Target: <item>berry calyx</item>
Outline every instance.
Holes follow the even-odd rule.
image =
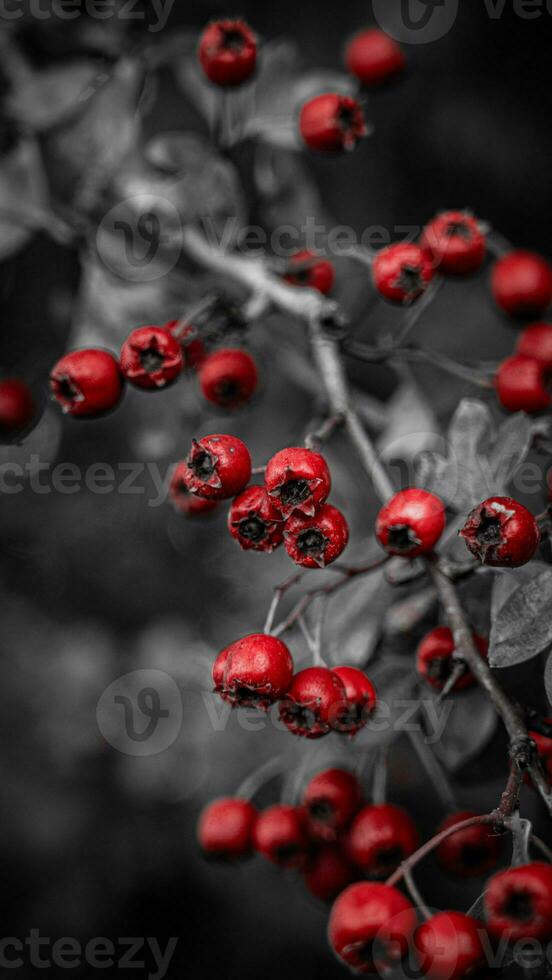
[[[471,917],[456,911],[445,911],[434,915],[417,928],[414,938],[414,943],[423,974],[429,980],[461,980],[470,976],[485,964],[485,951],[482,939],[485,933],[484,925]]]
[[[503,407],[510,412],[524,411],[528,413],[534,413],[546,410],[552,402],[552,396],[547,387],[546,370],[541,362],[537,359],[520,354],[515,354],[507,359],[500,365],[496,378],[496,385],[498,397]]]
[[[294,675],[285,699],[281,702],[279,710],[280,719],[292,734],[310,739],[320,738],[330,731],[337,715],[345,703],[345,689],[339,677],[327,668],[321,667],[311,667],[300,671]]]
[[[552,323],[538,322],[529,325],[520,333],[516,349],[517,354],[532,358],[538,361],[542,366],[545,371],[552,371]]]
[[[417,923],[416,911],[407,898],[395,888],[379,882],[361,882],[350,885],[336,900],[331,911],[328,932],[330,944],[337,956],[355,971],[382,975],[406,955]]]
[[[288,648],[282,641],[275,637],[264,633],[254,633],[246,636],[234,642],[220,652],[215,661],[212,671],[214,690],[234,706],[255,707],[266,710],[276,701],[284,697],[290,688],[293,672],[293,661]]]
[[[445,507],[442,500],[428,491],[416,488],[409,488],[396,493],[379,512],[376,522],[376,535],[383,548],[390,554],[411,558],[431,552],[445,528]]]
[[[311,518],[326,500],[331,490],[331,477],[327,464],[320,454],[303,447],[289,447],[278,452],[268,462],[265,472],[265,486],[276,507],[286,520],[295,511]]]
[[[240,493],[233,501],[228,516],[228,527],[232,536],[244,550],[253,550],[270,553],[282,543],[284,530],[283,521],[279,512],[275,507],[265,488],[261,486],[250,486]]]
[[[331,292],[335,278],[335,272],[333,264],[327,259],[317,257],[315,252],[307,250],[300,250],[290,260],[284,280],[291,285],[315,289],[326,296]]]
[[[284,532],[284,544],[288,554],[296,564],[308,568],[324,568],[338,558],[346,547],[349,537],[349,529],[346,519],[338,509],[329,504],[324,504],[312,518],[301,515],[293,515],[287,520]]]
[[[190,492],[186,484],[185,479],[187,468],[185,464],[180,463],[176,465],[169,486],[169,495],[171,502],[176,510],[188,517],[194,517],[209,513],[216,509],[218,505],[218,501],[201,497]]]
[[[205,29],[200,38],[198,52],[201,65],[205,74],[210,81],[220,86],[229,87],[240,85],[252,75],[256,67],[257,43],[255,35],[249,26],[242,20],[225,19],[210,23]]]
[[[122,346],[120,354],[120,364],[123,375],[134,386],[149,390],[159,389],[165,387],[175,380],[183,369],[184,361],[181,345],[166,328],[155,326],[144,326],[133,331]]]
[[[28,429],[36,416],[37,408],[30,388],[24,381],[14,378],[7,378],[0,381],[0,437],[8,437],[20,435]]]
[[[377,704],[377,695],[374,686],[365,673],[358,668],[347,666],[332,668],[345,686],[346,704],[337,714],[333,727],[339,732],[350,735],[356,734],[361,728],[365,726],[371,714],[375,711]]]
[[[474,824],[446,837],[437,847],[436,854],[442,870],[457,878],[479,877],[494,869],[500,860],[504,840],[494,832],[487,824]],[[469,810],[451,814],[440,825],[437,834],[477,815]]]
[[[415,851],[419,844],[419,837],[415,824],[405,810],[392,804],[368,805],[355,816],[349,831],[346,844],[346,849],[350,859],[372,878],[386,878],[395,870],[402,861]]]
[[[350,862],[339,846],[332,844],[325,844],[318,849],[310,859],[304,875],[306,886],[313,896],[324,902],[333,901],[345,888],[359,877],[359,873]]]
[[[301,135],[308,148],[318,151],[333,152],[343,150],[350,151],[354,149],[359,139],[367,135],[367,129],[362,110],[358,102],[351,97],[335,93],[328,93],[317,96],[304,104],[300,112],[299,125]]]
[[[257,812],[254,806],[248,801],[236,798],[223,798],[214,801],[204,808],[199,819],[197,833],[199,843],[204,855],[215,860],[228,861],[240,859],[250,855],[253,848],[252,834],[257,818]]]
[[[512,867],[493,876],[488,883],[484,896],[484,907],[488,931],[492,937],[498,939],[503,936],[510,942],[530,938],[544,940],[552,937],[552,866],[543,862],[534,862],[529,864]]]
[[[542,315],[552,300],[552,266],[541,255],[525,250],[515,250],[497,260],[492,270],[491,285],[494,300],[501,310],[513,317],[529,317]]]
[[[476,218],[468,212],[458,211],[447,211],[438,215],[426,225],[421,236],[420,244],[431,256],[437,272],[446,275],[468,275],[478,270],[484,261],[486,253],[486,239]]]
[[[411,303],[424,293],[434,276],[432,261],[425,250],[415,243],[399,243],[387,247],[381,250],[374,260],[372,268],[373,281],[376,289],[385,298],[396,303],[407,304]]]
[[[391,37],[381,30],[377,29],[367,29],[359,32],[352,38],[347,47],[345,59],[347,70],[358,78],[363,86],[376,86],[387,82],[403,72],[406,66],[406,59],[401,48]]]
[[[199,380],[202,392],[205,398],[212,403],[225,408],[237,408],[247,403],[255,392],[258,384],[258,373],[254,359],[246,351],[238,349],[220,349],[206,356],[203,360],[198,370]]]
[[[526,564],[534,555],[540,543],[540,532],[534,516],[520,503],[509,497],[490,497],[471,511],[464,526],[459,533],[463,537],[470,552],[484,564],[495,567],[516,567]]]
[[[302,813],[298,808],[283,804],[277,804],[262,812],[257,819],[253,834],[253,841],[255,849],[271,862],[283,868],[297,868],[303,866],[306,860],[308,851],[308,840],[304,827]]]
[[[95,417],[113,409],[123,394],[123,384],[118,362],[110,352],[96,348],[71,351],[59,360],[50,373],[50,385],[54,396],[64,413],[77,417]]]
[[[179,464],[178,472],[180,478],[190,492],[209,499],[226,499],[234,496],[244,488],[251,476],[251,459],[248,449],[241,440],[231,435],[215,434],[202,437],[200,440],[192,440],[192,447],[186,459]]]
[[[452,631],[447,627],[437,627],[428,633],[419,644],[416,655],[416,668],[418,675],[422,678],[436,690],[443,690],[451,674],[460,661],[455,656],[455,646]],[[456,681],[452,689],[454,691],[464,690],[475,683],[475,677],[464,664],[464,672]],[[488,641],[474,633],[472,637],[476,648],[482,657],[486,657],[488,650]]]
[[[317,774],[308,783],[302,798],[302,803],[306,813],[306,819],[309,836],[315,841],[333,842],[342,834],[362,805],[363,799],[362,790],[358,779],[349,771],[332,767]]]

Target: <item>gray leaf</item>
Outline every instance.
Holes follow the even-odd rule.
[[[547,660],[544,673],[544,680],[545,688],[548,700],[552,705],[552,655],[550,655]]]
[[[489,662],[492,667],[509,667],[526,661],[543,652],[552,642],[552,620],[549,614],[552,597],[552,569],[547,568],[542,572],[541,567],[536,576],[529,581],[524,579],[514,591],[510,582],[516,575],[502,576],[498,586],[501,605],[492,625],[490,641]]]
[[[496,494],[505,494],[509,483],[518,467],[524,460],[529,452],[533,435],[533,423],[525,413],[521,412],[513,415],[504,422],[500,428],[490,458],[490,467],[494,475],[495,483],[493,491]]]
[[[481,751],[493,735],[497,722],[497,716],[484,691],[476,688],[461,694],[455,699],[443,733],[434,746],[434,751],[449,771],[457,770]]]
[[[386,609],[392,589],[385,580],[383,569],[365,576],[360,576],[358,581],[348,585],[329,602],[326,618],[325,638],[328,645],[328,658],[332,664],[347,663],[353,666],[361,666],[369,660],[380,638]]]

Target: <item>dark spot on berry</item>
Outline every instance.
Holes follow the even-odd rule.
[[[393,846],[391,847],[382,849],[376,853],[376,860],[377,866],[385,872],[392,870],[400,864],[404,857],[403,849],[399,846]]]
[[[308,528],[301,532],[297,538],[297,546],[303,554],[310,557],[317,558],[321,556],[325,550],[328,544],[328,540],[319,529],[313,528]]]
[[[447,681],[452,671],[452,656],[446,656],[444,657],[435,657],[427,663],[427,676],[433,680],[443,684]]]
[[[57,392],[59,396],[68,401],[73,401],[78,397],[79,391],[68,376],[64,376],[55,382]]]
[[[296,702],[288,701],[282,707],[282,717],[286,724],[295,731],[307,733],[313,729],[317,722],[316,714],[308,707]]]
[[[305,501],[310,496],[310,489],[308,481],[299,479],[289,481],[282,486],[280,492],[280,502],[286,506],[294,506]]]
[[[422,278],[420,266],[414,266],[404,265],[401,269],[398,280],[400,287],[407,295],[420,292],[424,287],[424,282]]]
[[[309,813],[316,822],[328,824],[333,823],[335,815],[335,808],[329,801],[323,800],[316,800],[309,803],[308,808]]]
[[[152,346],[140,352],[140,364],[147,373],[155,373],[163,368],[165,359],[156,346]]]
[[[266,703],[266,694],[262,694],[251,688],[244,685],[234,687],[231,692],[232,700],[238,705],[246,707],[248,706],[255,707]]]
[[[452,221],[448,223],[445,229],[445,235],[448,237],[459,237],[468,242],[472,240],[473,235],[470,226],[464,221],[459,220],[457,221]]]
[[[340,730],[346,730],[357,727],[363,720],[363,715],[364,703],[357,703],[355,704],[348,704],[337,712],[336,721],[335,726]]]
[[[238,29],[229,29],[224,31],[223,41],[223,45],[225,49],[232,52],[239,53],[244,49],[244,36]]]
[[[532,920],[534,916],[534,904],[532,896],[528,892],[512,890],[502,908],[503,915],[520,922],[528,922]]]
[[[202,480],[210,478],[214,474],[216,463],[216,459],[210,454],[205,451],[199,450],[189,461],[189,466],[197,477]]]
[[[237,381],[230,379],[224,379],[216,385],[216,391],[217,399],[222,403],[230,404],[238,400],[241,395],[241,387]]]
[[[405,553],[412,551],[420,542],[409,525],[401,524],[390,526],[388,532],[388,545],[393,549]]]
[[[256,516],[250,516],[241,520],[238,525],[238,529],[239,535],[247,541],[256,542],[262,541],[267,535],[267,527],[264,521],[260,518]]]
[[[355,106],[351,106],[341,103],[337,112],[337,123],[343,131],[347,132],[355,126],[356,122],[356,113],[357,111]]]
[[[502,541],[502,530],[499,518],[490,515],[483,511],[480,523],[476,533],[477,542],[485,546],[499,545]]]

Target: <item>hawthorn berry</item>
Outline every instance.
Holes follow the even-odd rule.
[[[295,673],[286,696],[279,706],[280,718],[289,731],[296,735],[310,739],[320,738],[331,730],[336,717],[346,701],[344,685],[334,672],[324,667],[310,667]]]
[[[510,412],[524,411],[528,413],[534,413],[546,410],[552,402],[552,397],[547,387],[545,370],[542,363],[536,359],[518,353],[510,357],[501,363],[496,376],[496,385],[498,397],[503,407]]]
[[[223,798],[212,802],[203,810],[199,818],[197,834],[201,849],[206,856],[219,860],[234,860],[249,856],[253,848],[252,836],[257,817],[257,812],[254,806],[246,800],[235,798]]]
[[[334,842],[342,833],[363,804],[362,790],[358,779],[352,773],[344,769],[330,768],[315,775],[308,783],[302,798],[302,803],[305,809],[307,826],[310,837],[315,841]]]
[[[134,386],[145,389],[153,390],[165,387],[175,380],[183,369],[184,361],[181,345],[165,327],[146,326],[133,330],[123,345],[120,354],[120,364],[123,375]]]
[[[100,415],[115,407],[123,394],[123,382],[118,362],[110,352],[96,348],[89,348],[71,351],[59,360],[50,372],[50,385],[54,396],[64,413],[77,417],[90,417]]]
[[[349,537],[349,529],[346,519],[338,509],[329,504],[324,504],[312,518],[301,515],[293,515],[287,519],[284,532],[284,544],[288,554],[296,564],[308,568],[324,568],[338,558],[346,547]]]
[[[198,369],[199,380],[202,392],[205,398],[212,403],[225,408],[237,408],[248,402],[256,390],[258,382],[258,374],[255,362],[249,353],[242,349],[220,349],[206,356],[202,361]]]
[[[509,497],[490,497],[471,511],[464,526],[458,533],[463,537],[470,552],[484,564],[495,567],[517,567],[525,564],[532,559],[539,545],[540,533],[538,525],[533,515],[520,503]]]
[[[345,59],[347,70],[358,78],[363,86],[379,85],[388,81],[404,71],[407,63],[402,49],[391,37],[381,30],[373,28],[360,31],[352,38],[347,47]]]
[[[168,322],[164,325],[164,329],[169,331],[178,341],[181,347],[185,368],[195,369],[199,366],[206,355],[205,344],[199,335],[196,327],[191,324],[183,324],[178,320],[173,320]]]
[[[548,778],[549,782],[552,782],[552,718],[547,718],[543,720],[542,725],[549,733],[549,734],[531,729],[528,733],[535,744],[538,755],[542,766]]]
[[[325,295],[331,292],[335,278],[335,272],[333,264],[327,259],[318,257],[314,251],[303,250],[296,253],[290,260],[287,273],[284,277],[285,281],[291,285],[301,287],[307,287],[316,290]]]
[[[501,310],[513,317],[528,317],[542,315],[552,300],[552,267],[541,255],[525,250],[516,250],[505,255],[496,261],[492,271],[491,286],[494,299]]]
[[[284,531],[282,517],[274,505],[265,488],[261,486],[250,486],[241,492],[233,501],[228,516],[228,527],[231,535],[240,545],[245,550],[254,550],[270,553],[282,543]]]
[[[427,252],[418,245],[413,243],[398,243],[382,249],[375,258],[372,267],[372,274],[375,287],[382,296],[391,301],[403,304],[411,303],[424,293],[434,276],[434,271],[432,262]]]
[[[257,633],[248,635],[234,642],[220,652],[215,661],[212,672],[214,690],[234,706],[252,706],[267,710],[274,702],[286,696],[291,683],[293,672],[293,661],[287,646],[279,639],[266,633]]]
[[[326,462],[320,454],[303,447],[289,447],[278,452],[268,462],[265,471],[265,486],[276,507],[286,519],[295,511],[311,518],[326,500],[331,490],[331,476]]]
[[[7,378],[0,381],[0,437],[6,437],[18,435],[24,432],[31,424],[36,415],[37,409],[30,387],[24,381],[14,378]]]
[[[367,722],[370,715],[375,711],[377,703],[377,696],[376,691],[372,683],[363,671],[356,667],[342,666],[333,668],[333,672],[337,674],[345,686],[346,704],[337,714],[334,726],[341,733],[352,735],[357,733]]]
[[[419,644],[416,655],[416,669],[419,675],[436,690],[442,690],[459,661],[454,657],[455,647],[452,631],[447,627],[437,627],[428,633]],[[454,684],[453,691],[459,691],[468,688],[475,682],[475,677],[464,664],[464,672]],[[476,648],[482,657],[486,657],[488,650],[488,640],[473,633],[472,637]]]
[[[431,256],[437,271],[445,275],[467,275],[478,270],[484,261],[486,253],[486,239],[476,218],[468,212],[458,211],[447,211],[438,215],[423,228],[420,244]]]
[[[552,866],[543,862],[534,862],[525,865],[515,866],[497,873],[489,880],[484,896],[484,906],[488,931],[492,937],[498,939],[504,936],[510,942],[531,938],[541,940],[549,939],[552,935]]]
[[[328,932],[330,945],[339,958],[355,971],[383,975],[395,964],[405,957],[417,924],[416,911],[408,899],[397,888],[376,882],[359,882],[349,886],[338,896],[331,910]]]
[[[301,136],[308,147],[313,150],[330,152],[343,150],[350,151],[354,149],[359,139],[367,135],[367,129],[361,106],[354,98],[336,93],[326,93],[313,98],[303,105],[300,112],[299,125]]]
[[[448,911],[435,914],[419,926],[414,936],[414,944],[424,976],[431,980],[462,980],[484,966],[486,960],[482,937],[485,932],[484,925],[468,915],[455,911]]]
[[[242,20],[225,19],[210,23],[205,29],[200,38],[198,52],[201,65],[205,74],[210,81],[220,86],[231,87],[239,85],[248,79],[255,72],[257,52],[257,40],[251,28]]]
[[[431,552],[445,528],[445,506],[442,500],[428,491],[416,488],[408,488],[397,493],[381,508],[376,521],[376,535],[383,548],[390,554],[411,558]]]
[[[306,886],[312,895],[324,902],[332,901],[350,884],[359,878],[359,872],[351,863],[338,845],[334,844],[326,844],[319,847],[310,859],[304,875]]]
[[[545,371],[552,371],[552,323],[540,322],[536,322],[528,326],[520,333],[516,348],[517,354],[532,358],[539,361]]]
[[[346,849],[350,859],[364,871],[370,878],[386,878],[396,869],[401,862],[415,851],[419,844],[419,836],[415,825],[408,813],[400,807],[386,803],[366,806],[355,817],[349,830],[346,843]]]
[[[218,505],[218,501],[201,497],[190,492],[183,477],[182,468],[186,469],[186,465],[181,463],[176,465],[169,486],[169,497],[175,509],[189,518],[202,515],[211,512],[216,509]]]
[[[256,822],[253,833],[253,841],[255,849],[271,862],[281,867],[288,868],[296,868],[304,865],[308,852],[308,839],[305,831],[302,812],[299,808],[283,804],[276,804],[261,813]]]
[[[190,492],[206,498],[215,500],[233,497],[245,487],[251,477],[251,459],[248,449],[242,441],[234,436],[221,434],[206,435],[198,440],[192,440],[192,445],[186,460],[181,462],[178,467],[179,478]]]
[[[485,824],[474,824],[446,837],[437,847],[436,854],[442,870],[457,878],[479,877],[494,869],[500,860],[504,840]],[[444,831],[477,815],[470,811],[451,813],[440,825],[437,832]]]

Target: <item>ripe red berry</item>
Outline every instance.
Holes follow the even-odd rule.
[[[547,380],[545,370],[542,363],[534,358],[516,354],[502,362],[497,373],[496,382],[497,393],[502,406],[510,412],[524,411],[530,414],[546,410],[552,402],[552,397],[547,387]]]
[[[92,348],[72,351],[59,360],[50,373],[50,384],[55,398],[60,405],[64,413],[77,417],[88,417],[100,415],[115,407],[122,395],[123,385],[118,362],[110,352],[99,349]]]
[[[372,271],[375,286],[379,293],[387,299],[399,303],[406,304],[411,303],[424,293],[433,278],[434,272],[432,262],[428,255],[419,245],[412,243],[400,243],[386,247],[379,252],[373,262]]]
[[[452,631],[447,627],[437,627],[428,633],[419,644],[416,655],[416,668],[419,675],[437,690],[442,690],[459,661],[454,657],[455,647]],[[475,682],[475,677],[464,664],[464,672],[454,684],[453,691],[459,691],[468,688]],[[474,633],[472,637],[477,649],[482,657],[486,657],[488,650],[488,641]]]
[[[545,371],[552,371],[552,323],[536,322],[528,326],[520,333],[516,349],[517,353],[534,359],[540,362]]]
[[[284,534],[284,544],[288,554],[296,564],[308,568],[324,568],[338,558],[346,547],[349,537],[349,529],[346,519],[338,509],[329,504],[324,504],[312,518],[301,515],[293,515],[287,519]]]
[[[346,699],[346,705],[338,714],[334,723],[335,729],[342,733],[352,735],[359,731],[367,722],[369,717],[375,710],[377,703],[377,697],[376,690],[364,671],[354,667],[343,666],[332,669],[337,674],[345,687]]]
[[[244,550],[254,550],[270,553],[282,543],[284,529],[282,517],[274,505],[265,488],[261,486],[250,486],[235,498],[231,506],[228,516],[228,527],[232,536]]]
[[[409,945],[417,924],[416,910],[405,896],[395,888],[379,882],[359,882],[348,887],[336,900],[331,911],[328,931],[330,944],[337,956],[350,967],[360,972],[384,974],[407,954]]]
[[[386,878],[396,869],[401,862],[415,851],[419,844],[419,836],[414,822],[405,810],[392,804],[368,805],[360,811],[354,819],[348,833],[346,848],[350,859],[372,878]]]
[[[332,901],[350,884],[359,878],[359,874],[338,845],[332,844],[325,844],[319,848],[311,858],[304,876],[306,885],[311,894],[322,901]]]
[[[314,516],[317,510],[326,501],[331,489],[331,476],[324,458],[319,454],[303,447],[290,447],[277,452],[268,462],[265,472],[265,486],[275,505],[284,518],[288,518],[296,510],[308,517]]]
[[[256,38],[252,30],[243,20],[228,20],[213,21],[206,27],[201,36],[198,49],[199,59],[204,72],[211,82],[224,87],[239,85],[252,75],[256,67],[257,45]]]
[[[215,661],[212,674],[215,691],[235,706],[253,706],[266,710],[276,701],[285,696],[289,689],[293,673],[293,661],[287,646],[279,639],[268,634],[259,633],[246,636],[236,641],[221,651]]]
[[[495,567],[516,567],[526,564],[534,556],[540,541],[540,532],[534,516],[520,503],[509,497],[490,497],[471,511],[463,528],[459,533],[463,537],[470,552],[484,564]]]
[[[315,251],[303,250],[296,253],[291,259],[289,263],[288,271],[284,278],[290,285],[315,289],[325,295],[330,294],[335,278],[335,272],[333,264],[327,259],[317,257]]]
[[[254,845],[257,851],[274,864],[286,868],[294,868],[301,867],[306,861],[308,850],[308,839],[304,828],[302,812],[298,808],[283,804],[277,804],[262,812],[259,816],[255,825],[253,836]]]
[[[445,275],[467,275],[478,270],[484,261],[486,253],[486,239],[476,218],[468,212],[456,211],[447,211],[438,215],[424,227],[420,243],[421,247],[429,252],[437,271]]]
[[[331,768],[318,773],[309,782],[303,794],[302,802],[305,809],[308,832],[311,838],[318,841],[332,842],[338,839],[362,805],[363,800],[361,786],[356,776],[346,770],[335,768]]]
[[[179,476],[190,492],[209,499],[226,499],[234,496],[244,488],[251,476],[251,459],[248,449],[241,440],[231,435],[214,434],[205,436],[198,440],[192,440],[192,447],[185,461],[179,464]]]
[[[542,315],[552,300],[552,268],[548,262],[538,254],[524,250],[516,250],[505,255],[496,262],[492,270],[491,285],[494,300],[503,311],[514,317],[528,317]]]
[[[199,336],[196,327],[191,324],[183,324],[178,320],[171,320],[164,325],[164,329],[170,332],[178,341],[182,350],[185,368],[195,369],[199,366],[206,355],[205,346],[203,341]]]
[[[285,699],[281,702],[279,712],[281,720],[293,734],[310,739],[320,738],[330,731],[337,715],[345,703],[345,689],[339,677],[327,668],[319,667],[310,667],[302,670],[295,674]]]
[[[236,798],[223,798],[212,802],[202,811],[198,824],[197,832],[199,843],[205,855],[218,860],[234,860],[248,856],[253,849],[252,836],[257,816],[256,808],[248,801]]]
[[[484,896],[484,906],[488,931],[492,937],[498,939],[503,936],[510,942],[531,938],[541,940],[549,939],[552,935],[552,866],[543,862],[534,862],[529,864],[509,868],[494,875],[488,883]]]
[[[29,386],[23,381],[15,378],[0,379],[0,437],[7,437],[21,434],[31,425],[37,411],[35,402]]]
[[[218,505],[217,501],[198,496],[197,494],[193,494],[189,491],[184,478],[186,474],[187,470],[186,464],[181,463],[176,465],[170,482],[169,491],[170,499],[176,510],[188,517],[193,517],[202,515],[211,512],[216,509]]]
[[[547,735],[535,730],[530,730],[528,734],[534,741],[541,765],[546,775],[549,782],[552,783],[552,734]],[[549,727],[552,733],[552,719],[549,718],[544,720],[544,724]]]
[[[397,493],[380,510],[376,522],[376,535],[380,543],[388,553],[410,558],[431,552],[445,528],[445,506],[441,499],[427,491],[416,488],[408,488]]]
[[[474,824],[447,837],[438,845],[436,852],[442,871],[459,878],[479,877],[494,869],[500,860],[503,844],[503,838],[496,834],[487,824]],[[477,815],[470,811],[452,813],[439,826],[438,833]]]
[[[183,369],[184,361],[181,345],[165,327],[146,326],[133,330],[121,348],[120,359],[121,370],[128,381],[137,387],[153,390],[165,387],[176,379]]]
[[[367,86],[383,84],[404,71],[407,63],[403,51],[397,43],[383,31],[376,29],[365,29],[356,34],[349,43],[346,50],[346,64],[347,70],[358,78],[363,85]]]
[[[209,401],[219,406],[230,408],[237,408],[248,402],[256,390],[258,382],[258,374],[255,362],[248,352],[238,349],[219,349],[204,358],[198,370],[199,381],[203,395]]]
[[[362,110],[358,102],[351,97],[334,93],[328,93],[317,96],[303,105],[300,114],[299,125],[302,138],[310,149],[318,151],[328,151],[353,150],[359,139],[368,134]]]
[[[429,980],[463,980],[485,965],[486,956],[482,938],[485,933],[483,924],[465,914],[455,911],[448,911],[435,914],[417,928],[414,938],[414,943],[423,974]]]

